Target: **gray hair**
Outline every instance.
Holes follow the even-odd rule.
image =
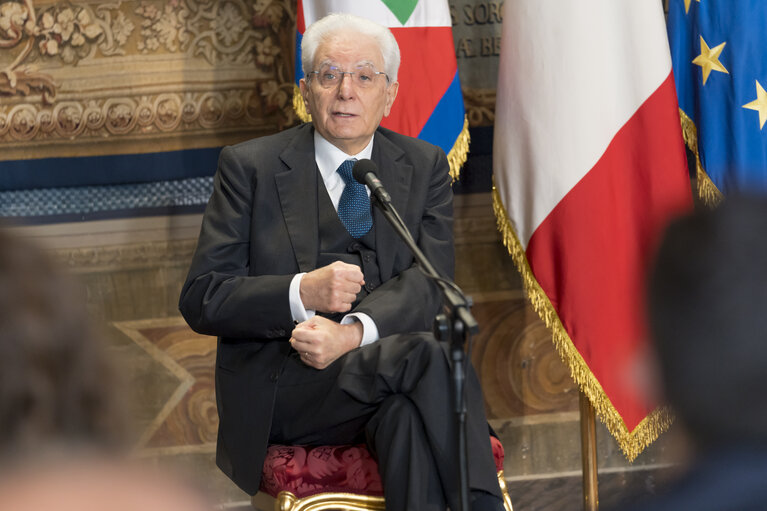
[[[400,52],[397,42],[392,33],[388,28],[365,18],[345,13],[332,13],[316,21],[306,28],[301,44],[302,66],[305,78],[310,76],[317,48],[328,37],[339,31],[351,31],[372,37],[376,40],[384,60],[384,71],[389,78],[390,83],[396,82],[400,61]]]

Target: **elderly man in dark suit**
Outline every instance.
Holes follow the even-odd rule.
[[[422,251],[444,276],[453,274],[452,195],[445,153],[437,147],[378,127],[396,99],[399,49],[389,29],[350,15],[330,15],[307,28],[302,44],[304,78],[300,83],[301,94],[314,122],[222,150],[212,196],[205,213],[199,242],[179,304],[184,316],[195,331],[219,336],[216,377],[220,421],[217,460],[220,468],[250,495],[258,490],[261,468],[268,443],[341,444],[366,440],[378,459],[388,508],[424,511],[458,507],[457,470],[449,382],[449,366],[445,348],[427,333],[442,301],[435,285],[415,266],[413,257],[377,209],[371,212],[369,191],[349,175],[354,160],[368,158],[378,165],[380,178]],[[502,509],[477,377],[470,373],[467,389],[470,485],[475,509]]]

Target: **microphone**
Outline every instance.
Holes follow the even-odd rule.
[[[353,165],[352,174],[356,181],[367,186],[371,190],[371,194],[383,203],[388,204],[391,202],[391,198],[376,175],[377,165],[369,159],[360,159]]]

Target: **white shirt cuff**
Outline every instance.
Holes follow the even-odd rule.
[[[349,324],[357,320],[363,325],[363,334],[361,344],[360,342],[360,347],[370,344],[379,340],[379,333],[375,322],[365,313],[357,312],[359,313],[352,313],[347,315],[341,320],[340,324],[344,325]]]
[[[315,311],[305,308],[300,297],[300,284],[305,272],[296,274],[291,281],[289,289],[289,299],[291,314],[294,321],[299,323],[307,320],[311,318],[315,315]]]

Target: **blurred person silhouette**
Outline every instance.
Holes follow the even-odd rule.
[[[0,509],[82,511],[107,509],[130,511],[193,511],[211,509],[206,498],[177,476],[127,459],[130,436],[126,403],[130,395],[118,367],[110,357],[87,311],[84,289],[58,267],[42,249],[0,225],[0,433]]]
[[[116,459],[92,458],[58,459],[49,460],[44,464],[38,462],[14,466],[13,470],[0,473],[0,509],[18,511],[189,511],[210,511],[214,509],[205,496],[186,481],[171,473],[141,464]]]
[[[696,212],[672,223],[665,234],[649,279],[648,308],[650,324],[664,395],[676,414],[676,421],[690,438],[692,451],[680,477],[654,498],[618,509],[665,511],[693,509],[697,511],[730,510],[746,511],[767,509],[767,345],[767,197],[729,196],[719,207]]]
[[[72,278],[62,272],[42,249],[0,227],[0,432],[0,454],[3,458],[39,453],[44,449],[76,444],[106,450],[118,449],[126,439],[125,420],[127,415],[118,389],[119,379],[100,340],[96,335],[85,306],[85,294]]]

